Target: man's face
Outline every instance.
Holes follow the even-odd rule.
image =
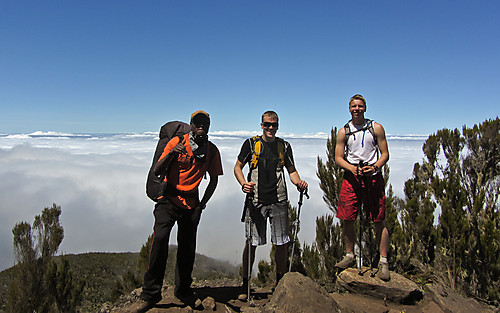
[[[210,124],[210,121],[208,117],[202,114],[197,114],[193,119],[191,123],[191,128],[194,135],[199,136],[206,136],[208,133],[209,128]]]
[[[349,111],[351,114],[353,118],[361,116],[364,116],[364,112],[366,111],[366,106],[362,100],[356,99],[355,98],[349,105]]]
[[[263,135],[268,138],[274,138],[278,129],[278,123],[276,118],[273,118],[268,116],[264,116],[263,118],[263,122],[261,123],[261,127],[263,130]]]

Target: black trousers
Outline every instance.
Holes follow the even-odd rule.
[[[194,209],[190,210],[182,208],[176,206],[168,200],[163,200],[163,203],[157,203],[154,210],[155,221],[153,239],[149,259],[149,267],[145,274],[143,288],[140,298],[147,301],[151,301],[161,299],[161,291],[167,263],[170,233],[176,221],[178,225],[177,238],[178,249],[177,252],[177,259],[175,271],[175,292],[182,292],[188,290],[192,282],[192,273],[195,257],[197,228],[201,212]]]

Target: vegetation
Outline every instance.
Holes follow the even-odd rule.
[[[393,245],[398,247],[394,257],[397,269],[403,272],[415,272],[416,267],[423,268],[428,273],[441,273],[445,281],[453,288],[471,296],[487,300],[498,305],[500,285],[500,218],[498,208],[498,198],[500,189],[500,147],[499,118],[488,120],[471,128],[463,127],[462,131],[443,129],[428,137],[423,146],[425,160],[420,164],[415,164],[412,178],[405,183],[405,199],[398,205],[400,214],[401,224],[393,237]],[[436,211],[441,212],[435,224]]]
[[[425,161],[414,165],[413,176],[404,183],[404,200],[394,196],[391,186],[386,187],[386,223],[391,237],[390,260],[392,269],[403,274],[410,275],[424,283],[430,279],[444,279],[449,286],[470,296],[486,300],[498,306],[500,298],[500,215],[498,208],[498,199],[500,192],[500,148],[499,117],[494,120],[488,120],[471,128],[463,127],[461,131],[444,129],[428,137],[423,146]],[[334,263],[344,254],[341,226],[334,221],[333,215],[325,215],[316,219],[316,240],[310,246],[305,245],[299,254],[307,274],[317,280],[335,280],[335,275],[332,271]],[[318,175],[324,200],[332,212],[336,212],[343,171],[335,165],[334,156],[337,129],[333,129],[327,143],[327,162],[318,157]],[[383,177],[388,181],[389,169],[386,165]],[[369,245],[368,237],[363,237],[363,245]]]
[[[9,286],[6,306],[7,312],[76,312],[76,308],[80,302],[84,282],[73,280],[67,261],[63,260],[58,266],[52,259],[63,239],[63,228],[58,220],[61,213],[61,208],[55,204],[49,208],[45,208],[40,215],[36,216],[32,226],[27,222],[20,222],[12,229],[15,256],[17,263],[13,270],[13,276]]]
[[[36,266],[26,267],[25,263],[18,262],[16,266],[0,272],[0,312],[34,312],[35,305],[26,300],[23,304],[21,297],[24,293],[15,293],[16,288],[25,288],[20,292],[32,290],[33,303],[43,303],[37,305],[36,312],[74,312],[78,310],[84,312],[98,312],[104,302],[112,302],[121,296],[142,285],[142,278],[147,267],[148,255],[152,237],[151,235],[142,248],[140,253],[88,253],[75,255],[53,256],[57,250],[53,248],[47,253],[32,252],[48,244],[39,244],[39,238],[43,238],[48,242],[58,246],[63,238],[62,227],[59,223],[60,207],[54,205],[51,209],[45,209],[40,217],[36,217],[33,228],[28,223],[22,222],[15,226],[16,231],[22,226],[24,236],[18,236],[23,244],[21,247],[31,256],[48,255],[43,261],[39,258],[33,262]],[[218,261],[202,255],[197,255],[192,277],[196,280],[207,280],[225,277],[234,277],[238,274],[236,267],[227,262]],[[166,275],[166,281],[171,285],[174,280],[174,268],[177,246],[170,246]],[[28,282],[28,286],[36,283],[44,287],[38,289],[26,288]],[[38,236],[38,228],[44,226],[43,236]],[[28,229],[34,229],[37,236],[29,236]],[[41,264],[49,264],[42,272],[38,266]],[[31,274],[36,269],[36,273],[43,273],[41,277]],[[27,269],[32,270],[20,278],[20,273],[25,273]],[[13,307],[16,303],[20,309]],[[32,249],[28,249],[30,245],[30,237]],[[52,236],[44,234],[50,232]]]

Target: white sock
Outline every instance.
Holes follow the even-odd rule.
[[[380,262],[383,263],[388,263],[387,258],[388,257],[380,256]]]
[[[346,257],[353,258],[354,258],[354,253],[352,252],[347,252],[346,255]]]

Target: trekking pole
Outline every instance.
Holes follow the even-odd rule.
[[[300,214],[301,208],[303,201],[303,195],[305,194],[308,200],[309,196],[306,188],[306,190],[300,192],[298,204],[297,218],[294,222],[295,229],[293,239],[292,249],[289,267],[289,272],[291,272],[291,271],[293,260],[295,246],[295,242],[297,237],[299,224],[300,224]]]
[[[362,266],[363,257],[362,250],[362,242],[363,224],[363,220],[364,202],[362,197],[359,197],[360,203],[360,212],[358,213],[359,217],[359,239],[358,243],[359,251],[358,275],[363,275]],[[360,175],[360,169],[364,166],[364,162],[362,161],[361,160],[357,166],[357,171],[358,177],[363,174],[361,173]],[[357,182],[362,183],[359,179],[359,177]]]
[[[373,243],[373,233],[371,225],[369,223],[368,227],[369,245],[368,245],[370,261],[370,276],[373,277],[375,276],[374,268]],[[371,194],[371,176],[370,176],[365,177],[364,175],[364,185],[365,199],[367,199],[367,195],[370,196]],[[369,219],[370,215],[366,212],[364,213],[367,215],[368,221]]]
[[[251,214],[250,213],[251,208],[250,204],[252,200],[251,193],[246,195],[245,205],[245,209],[247,210],[245,218],[245,222],[248,230],[247,235],[248,260],[247,269],[247,276],[248,280],[247,287],[247,301],[250,307],[251,305],[251,281],[252,261],[251,263],[252,257],[252,232],[253,228]]]
[[[251,257],[252,246],[251,248],[252,240],[252,230],[253,226],[251,222],[251,218],[249,214],[248,214],[246,218],[247,225],[248,229],[247,243],[248,253],[247,278],[248,276],[247,291],[247,299],[248,303],[250,303],[251,295],[251,276],[252,266],[251,262],[252,256]]]

